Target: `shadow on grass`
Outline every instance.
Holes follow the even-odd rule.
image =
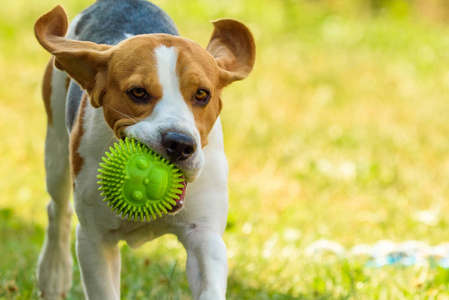
[[[121,252],[122,256],[122,270],[121,274],[122,284],[121,290],[123,299],[192,299],[185,272],[185,260],[179,258],[179,253],[174,253],[161,245],[157,245],[158,240],[152,242],[155,246],[151,253],[137,254],[126,245],[122,246]],[[265,287],[249,287],[231,273],[228,279],[228,286],[227,299],[306,299],[302,297],[298,298],[291,295],[278,293]]]
[[[269,299],[277,300],[296,299],[307,299],[306,297],[300,296],[294,296],[290,294],[280,293],[268,287],[248,287],[241,283],[241,279],[230,274],[228,280],[227,299],[256,299],[260,300]],[[258,277],[258,274],[254,274],[254,276]]]
[[[38,292],[35,273],[36,264],[40,249],[44,239],[44,228],[40,225],[24,221],[16,216],[12,208],[2,208],[0,212],[0,299],[38,299]],[[167,251],[167,247],[157,246],[158,240],[148,253],[137,253],[125,245],[121,246],[122,265],[121,280],[121,299],[192,299],[185,273],[185,261],[175,252]],[[265,287],[261,288],[247,287],[231,273],[228,282],[228,299],[300,299],[287,294],[278,293]],[[73,286],[67,296],[67,300],[84,298],[80,278],[79,271],[75,255],[74,254]],[[72,253],[74,253],[74,240],[72,236]]]

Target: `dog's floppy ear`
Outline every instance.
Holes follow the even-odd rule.
[[[55,66],[59,69],[65,71],[88,92],[93,106],[98,108],[101,103],[101,97],[104,91],[107,78],[107,63],[110,57],[108,50],[113,46],[102,45],[90,42],[78,41],[68,39],[64,37],[68,28],[68,23],[67,16],[64,10],[61,6],[56,6],[53,10],[42,16],[36,21],[34,29],[36,37],[40,44],[48,51],[55,56]]]
[[[220,79],[223,86],[226,86],[234,81],[246,78],[251,71],[255,61],[255,44],[254,39],[249,29],[244,25],[237,21],[229,19],[224,19],[213,22],[214,28],[212,36],[206,49],[215,59],[220,69]]]

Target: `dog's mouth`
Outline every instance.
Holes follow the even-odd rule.
[[[172,209],[168,210],[168,213],[171,214],[175,214],[181,210],[184,207],[187,183],[185,179],[182,183],[183,184],[183,188],[181,188],[181,192],[176,195],[179,196],[179,199],[173,199],[176,201],[176,205],[174,205],[173,204]]]

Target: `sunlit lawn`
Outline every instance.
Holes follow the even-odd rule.
[[[171,15],[184,35],[206,45],[212,29],[209,20],[231,16],[244,22],[253,30],[258,48],[255,70],[247,80],[232,85],[225,91],[222,118],[230,170],[230,214],[225,239],[227,244],[230,270],[228,292],[229,299],[400,299],[443,298],[449,295],[449,270],[427,266],[368,268],[363,261],[355,258],[340,259],[332,256],[310,258],[304,255],[304,250],[312,241],[322,238],[333,240],[348,248],[356,244],[388,239],[398,242],[414,239],[433,245],[448,241],[449,146],[449,29],[445,25],[410,17],[401,19],[384,16],[372,17],[356,11],[332,8],[314,1],[167,1],[157,0],[158,4]],[[46,224],[45,207],[48,200],[44,185],[43,152],[46,119],[40,95],[41,76],[48,56],[33,38],[32,26],[37,17],[57,4],[62,4],[72,18],[92,1],[22,1],[4,1],[0,13],[0,139],[3,143],[0,152],[0,299],[36,299],[37,295],[34,271]],[[122,245],[122,295],[124,299],[190,299],[190,294],[184,273],[185,253],[174,237],[167,236],[135,251]],[[67,299],[82,299],[79,270],[75,265],[73,287]],[[428,210],[432,219],[426,223],[416,218],[417,213]]]

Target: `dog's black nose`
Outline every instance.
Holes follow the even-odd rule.
[[[173,132],[166,132],[162,137],[162,144],[165,148],[165,150],[171,161],[175,162],[176,161],[181,161],[186,159],[193,155],[196,149],[196,145],[195,141],[191,136],[184,134]]]

